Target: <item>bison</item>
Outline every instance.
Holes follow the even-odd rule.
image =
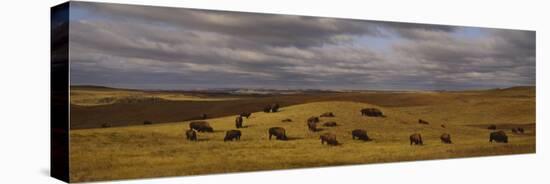
[[[523,134],[524,133],[524,129],[520,127],[521,128],[512,128],[512,132],[516,134]]]
[[[356,129],[351,132],[352,136],[352,140],[353,138],[355,141],[356,137],[358,140],[369,141],[371,140],[367,134],[367,132],[365,130],[361,129]]]
[[[286,119],[281,120],[281,122],[292,122],[292,120],[288,118]]]
[[[419,124],[423,124],[427,125],[430,123],[424,120],[420,119],[418,121]]]
[[[423,143],[421,135],[419,133],[415,133],[411,135],[410,136],[410,145],[423,145]]]
[[[308,128],[309,130],[314,132],[317,131],[318,131],[317,126],[316,128],[317,123],[313,121],[309,121],[307,122]]]
[[[314,132],[319,130],[316,128],[316,124],[321,121],[319,119],[319,118],[314,116],[309,118],[308,117],[307,123],[309,130]]]
[[[445,128],[447,127],[443,124],[441,124],[442,129],[443,128]]]
[[[360,110],[362,116],[379,117],[385,117],[381,111],[379,109],[375,108],[363,108],[365,109],[361,109],[361,112]]]
[[[491,132],[490,135],[489,141],[491,142],[496,141],[494,142],[508,143],[508,138],[504,131],[497,131],[495,132]]]
[[[321,114],[320,117],[335,117],[335,115],[331,112],[328,112]]]
[[[275,136],[277,140],[285,140],[289,139],[287,138],[285,129],[281,127],[273,127],[268,130],[269,138],[270,141],[273,135],[274,136]]]
[[[269,105],[263,108],[263,112],[267,113],[271,112],[271,106]]]
[[[442,142],[443,143],[447,144],[451,144],[452,143],[450,134],[446,133],[443,133],[440,137],[440,138]]]
[[[153,123],[151,121],[147,120],[142,123],[145,125],[150,125]]]
[[[337,126],[337,123],[335,122],[327,122],[323,123],[323,126],[328,127],[333,127]]]
[[[201,119],[205,120],[206,118],[207,120],[207,114],[202,114],[201,117]]]
[[[112,126],[108,123],[104,123],[100,126],[103,128],[108,128]]]
[[[196,131],[195,131],[191,129],[187,130],[185,133],[186,135],[186,139],[189,140],[193,141],[197,141],[197,136]]]
[[[314,116],[313,116],[309,118],[308,118],[307,122],[312,122],[316,123],[320,122],[319,118]]]
[[[226,135],[224,139],[224,142],[227,141],[240,140],[241,135],[241,131],[239,130],[230,130],[226,132]]]
[[[280,106],[278,105],[280,104],[274,103],[276,104],[272,104],[271,107],[271,112],[274,112],[272,113],[277,112],[278,112]]]
[[[488,129],[492,130],[496,130],[497,129],[496,125],[492,124],[493,125],[489,125],[488,128]]]
[[[189,124],[191,130],[192,129],[197,130],[199,132],[213,132],[213,128],[210,126],[208,122],[204,121],[194,121]]]
[[[339,145],[339,143],[336,139],[336,136],[333,134],[329,133],[325,133],[320,136],[321,143],[324,144],[326,141],[327,145],[333,145],[331,146]]]
[[[235,122],[236,128],[243,128],[243,120],[241,116],[237,116]]]
[[[244,112],[239,115],[242,117],[246,117],[248,119],[250,117],[252,113],[248,112]]]

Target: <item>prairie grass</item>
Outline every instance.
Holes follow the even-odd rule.
[[[365,103],[342,101],[316,102],[284,107],[277,113],[254,112],[249,119],[244,118],[241,141],[223,142],[225,131],[235,129],[235,116],[230,116],[207,120],[215,130],[213,133],[198,133],[199,142],[187,141],[184,136],[184,131],[188,129],[188,122],[182,122],[137,126],[73,130],[70,135],[70,161],[71,181],[76,182],[151,177],[173,176],[296,168],[404,161],[527,153],[534,153],[536,149],[535,126],[527,126],[534,123],[534,102],[525,102],[487,101],[487,105],[495,107],[487,109],[482,97],[462,104],[444,104],[435,106],[383,107]],[[489,131],[482,126],[490,123],[505,123],[526,127],[526,133],[522,135],[512,134],[509,130],[505,130],[509,137],[509,144],[489,143],[488,138]],[[333,112],[336,117],[328,118],[321,118],[321,122],[334,121],[340,126],[332,127],[318,127],[324,130],[317,132],[309,132],[305,122],[311,116],[318,116],[325,112]],[[286,141],[268,140],[267,130],[271,127],[284,127],[290,140]],[[319,135],[326,132],[333,132],[342,145],[337,146],[320,145]],[[377,107],[385,113],[385,118],[364,117],[360,115],[359,110],[366,107]],[[365,129],[374,141],[367,142],[352,140],[350,131],[358,128]],[[408,136],[413,133],[421,133],[426,145],[420,146],[410,146]],[[454,144],[442,144],[438,138],[443,133],[450,133]],[[472,116],[454,116],[452,111],[467,111]],[[431,123],[424,125],[416,123],[420,117]],[[289,117],[293,122],[280,122]],[[483,112],[475,111],[482,105]],[[517,113],[512,109],[520,109]],[[446,128],[440,127],[444,123]]]

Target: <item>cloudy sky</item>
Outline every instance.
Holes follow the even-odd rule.
[[[280,15],[243,13],[186,9],[71,2],[70,19],[70,35],[71,85],[101,85],[115,87],[154,89],[239,88],[326,89],[430,90],[437,89],[455,90],[506,87],[522,85],[535,85],[535,32],[527,31],[416,24]]]

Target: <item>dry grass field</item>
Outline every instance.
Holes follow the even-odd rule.
[[[72,130],[70,134],[70,170],[72,182],[168,176],[175,176],[218,173],[358,164],[480,156],[531,153],[536,151],[535,96],[535,87],[522,87],[497,90],[453,92],[381,93],[361,93],[355,92],[335,94],[330,93],[305,96],[258,97],[257,101],[241,100],[227,96],[228,100],[214,101],[214,104],[237,103],[241,108],[223,108],[219,111],[227,109],[228,113],[219,113],[207,120],[214,129],[214,133],[198,133],[198,142],[185,140],[184,132],[189,128],[189,121],[167,121],[162,123],[149,125],[120,126],[108,128],[92,128]],[[248,110],[249,106],[256,108],[249,119],[244,118],[241,141],[224,142],[225,131],[235,129],[236,112]],[[321,122],[334,121],[340,126],[332,127],[324,127],[318,132],[309,132],[306,125],[306,119],[312,116],[318,116],[325,112],[333,112],[335,117],[321,118]],[[489,124],[496,124],[498,129],[504,130],[509,137],[509,143],[489,143],[489,133],[493,131],[486,128]],[[285,141],[269,140],[267,131],[271,127],[284,127],[290,140]],[[319,135],[328,132],[335,133],[341,145],[337,146],[322,145],[319,139]],[[359,110],[366,107],[380,108],[387,117],[369,117],[361,116]],[[373,140],[368,142],[351,139],[351,131],[358,128],[365,129]],[[279,113],[265,113],[256,107],[275,101],[283,105]],[[424,140],[424,146],[409,146],[409,136],[413,133],[421,133]],[[450,133],[454,144],[442,144],[439,137],[443,133]],[[509,129],[522,126],[527,131],[523,134],[514,134]],[[213,101],[188,101],[184,100],[179,103],[213,103]],[[431,123],[427,125],[417,123],[419,117]],[[116,104],[106,104],[103,111]],[[293,122],[280,122],[289,117]],[[106,118],[118,116],[106,114]],[[142,102],[149,105],[155,102]],[[97,106],[81,108],[97,108]]]

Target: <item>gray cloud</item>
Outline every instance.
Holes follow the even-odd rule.
[[[73,2],[70,32],[72,72],[71,79],[73,84],[90,84],[142,88],[248,87],[287,88],[341,88],[364,89],[459,89],[503,87],[535,84],[535,32],[478,28],[338,19],[283,15],[258,14],[125,5]],[[459,32],[463,29],[474,29],[483,34],[467,35]]]

